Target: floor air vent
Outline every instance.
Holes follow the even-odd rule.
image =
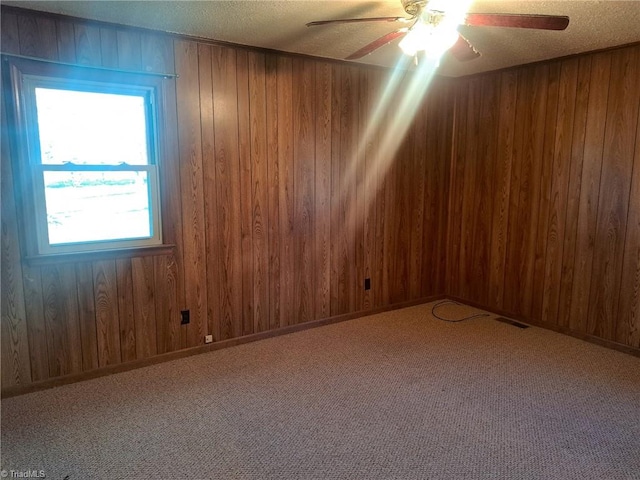
[[[495,320],[501,322],[506,323],[519,328],[524,329],[529,328],[529,325],[524,324],[504,317],[496,317]]]

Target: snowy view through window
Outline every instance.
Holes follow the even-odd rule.
[[[117,165],[140,166],[149,164],[144,97],[140,96],[74,91],[46,88],[35,88],[36,100],[49,241],[50,245],[84,242],[151,237],[152,233],[149,204],[149,171],[135,169],[115,171],[99,167]],[[82,170],[83,166],[94,166],[89,170]]]

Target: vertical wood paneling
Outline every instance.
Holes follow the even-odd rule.
[[[241,248],[242,302],[241,335],[247,335],[254,332],[254,305],[253,290],[254,286],[253,241],[252,172],[250,118],[249,74],[248,57],[247,51],[237,51],[236,57],[237,99],[238,133],[239,177],[241,236]]]
[[[75,39],[74,24],[71,22],[63,20],[58,20],[56,23],[59,60],[63,62],[72,63],[76,63],[76,50]]]
[[[467,79],[434,81],[407,134],[398,136],[397,152],[380,142],[393,127],[394,106],[400,105],[411,74],[392,89],[393,99],[368,137],[369,120],[390,75],[376,69],[200,44],[193,41],[64,19],[49,22],[26,12],[20,23],[16,14],[3,15],[2,48],[82,64],[179,73],[178,80],[166,79],[167,97],[160,109],[160,173],[164,240],[175,245],[174,254],[45,267],[22,266],[11,271],[3,257],[2,278],[14,275],[16,290],[2,292],[16,298],[14,315],[3,309],[3,334],[11,327],[4,319],[24,317],[29,354],[18,363],[29,372],[26,382],[146,357],[202,343],[204,334],[213,333],[215,341],[446,292],[538,320],[559,324],[637,346],[637,311],[637,151],[638,95],[632,87],[638,70],[638,47],[545,64]],[[16,220],[4,216],[6,187],[3,179],[3,222],[14,232]],[[191,310],[191,325],[181,328],[179,310]],[[363,278],[372,278],[372,291],[363,292]],[[3,337],[3,369],[9,352]],[[596,297],[595,286],[606,285]]]
[[[141,37],[141,47],[142,69],[147,72],[164,73],[172,73],[174,70],[174,62],[173,45],[171,39],[165,36],[148,34]]]
[[[118,30],[117,35],[117,59],[119,68],[130,70],[142,70],[141,43],[141,34],[132,30]]]
[[[315,110],[316,114],[315,129],[315,167],[314,204],[315,208],[314,217],[315,222],[314,263],[315,319],[329,317],[331,310],[330,303],[331,261],[330,257],[331,235],[331,159],[332,119],[331,110],[333,93],[332,86],[331,65],[327,63],[316,63],[315,96]]]
[[[183,347],[202,344],[207,331],[207,297],[206,293],[207,277],[205,258],[205,234],[202,160],[197,46],[194,42],[175,41],[175,55],[176,67],[181,73],[176,82],[178,127],[180,168],[180,190],[182,202],[183,252],[183,262],[185,285],[190,285],[185,290],[185,309],[190,310],[190,323],[183,330]]]
[[[606,122],[606,116],[602,113],[607,111],[611,58],[610,54],[601,54],[593,56],[589,88],[589,100],[586,125],[583,163],[578,220],[578,233],[574,266],[574,272],[580,272],[575,276],[572,288],[571,297],[570,328],[583,333],[587,333],[587,326],[590,290],[594,257],[594,248],[603,154],[604,137]]]
[[[119,68],[118,43],[118,31],[108,28],[100,28],[99,32],[100,36],[99,35],[101,58],[101,66],[109,68]]]
[[[251,197],[251,217],[253,269],[253,329],[255,333],[269,330],[269,245],[268,241],[269,223],[267,152],[266,70],[265,55],[261,53],[248,52],[250,113],[249,111],[252,178],[250,187]]]
[[[102,65],[102,56],[101,35],[100,28],[96,26],[87,24],[75,23],[74,28],[76,52],[76,61],[78,64],[100,66]]]
[[[295,261],[294,272],[294,321],[298,323],[306,322],[314,319],[314,288],[313,284],[314,270],[314,167],[315,121],[314,98],[315,82],[314,67],[311,61],[294,58],[292,68],[294,81],[293,90],[293,110],[295,120],[293,130],[293,154],[295,159],[293,177],[295,188],[293,194],[293,216],[295,245],[293,253]]]
[[[134,306],[132,268],[130,259],[118,259],[116,263],[117,286],[118,300],[118,314],[120,329],[120,335],[121,357],[123,362],[128,362],[136,359],[136,332],[134,312]]]
[[[542,320],[542,311],[544,296],[544,285],[547,245],[549,216],[548,215],[551,195],[552,175],[552,168],[555,144],[555,128],[558,108],[560,68],[560,63],[554,63],[549,66],[545,115],[546,113],[543,146],[543,160],[541,168],[540,191],[538,213],[538,227],[536,235],[536,243],[532,300],[532,318],[538,321]]]
[[[94,295],[93,273],[91,263],[87,262],[82,262],[75,265],[77,285],[77,296],[80,334],[81,338],[82,360],[82,367],[84,371],[90,371],[99,367],[96,325],[96,315]]]
[[[120,343],[120,327],[118,313],[117,278],[116,265],[114,261],[105,261],[93,262],[93,278],[96,315],[96,326],[99,366],[113,365],[122,362]]]
[[[269,324],[271,329],[278,328],[281,320],[280,297],[280,224],[279,187],[280,177],[278,157],[279,153],[278,138],[278,115],[277,56],[266,56],[266,96],[267,102],[266,109],[267,119],[266,123],[267,135],[268,214],[269,220],[268,234],[269,254]]]
[[[611,74],[603,156],[595,245],[595,254],[598,260],[593,266],[588,328],[588,332],[609,340],[615,339],[615,327],[621,280],[627,219],[629,208],[629,201],[634,153],[636,145],[636,128],[638,121],[638,79],[640,75],[637,47],[612,52]]]
[[[154,287],[156,302],[156,341],[158,354],[179,350],[181,346],[180,327],[180,307],[183,303],[180,298],[184,293],[180,285],[181,271],[173,256],[160,256],[154,258]]]
[[[220,248],[221,240],[219,236],[216,179],[215,138],[213,102],[212,63],[212,53],[210,45],[198,44],[200,117],[203,165],[203,186],[206,233],[205,237],[206,249],[207,289],[208,320],[207,325],[208,333],[213,335],[214,342],[221,338],[221,326],[220,322],[221,314],[219,293],[221,288],[220,279]]]
[[[234,338],[242,333],[242,294],[243,290],[242,273],[242,250],[240,205],[241,201],[240,182],[240,163],[238,147],[238,100],[236,70],[236,51],[223,47],[212,47],[212,63],[215,145],[216,183],[218,219],[218,229],[217,238],[220,243],[220,282],[221,287],[219,296],[220,310],[221,339]]]
[[[157,337],[155,303],[156,302],[154,284],[155,273],[154,264],[154,260],[152,257],[132,258],[131,260],[133,295],[133,315],[135,322],[135,338],[136,358],[146,358],[157,354]]]
[[[14,186],[12,179],[12,170],[7,131],[3,127],[0,142],[1,167],[0,174],[1,187],[0,206],[0,264],[2,268],[0,275],[0,304],[1,310],[0,314],[2,347],[1,353],[2,363],[2,386],[6,387],[20,384],[27,384],[32,381],[28,339],[27,320],[27,314],[25,308],[25,294],[23,284],[23,273],[20,248],[17,229],[17,217]],[[7,122],[5,102],[2,102],[1,111],[3,125]]]
[[[57,38],[55,21],[53,19],[44,17],[37,17],[22,14],[18,16],[18,22],[20,53],[22,55],[42,58],[52,60],[58,60]]]
[[[582,57],[579,62],[578,79],[574,115],[573,136],[571,150],[571,160],[567,201],[562,266],[560,279],[558,319],[558,323],[563,326],[568,326],[570,321],[571,291],[575,273],[573,269],[576,249],[579,206],[584,153],[585,134],[590,82],[591,57]]]
[[[636,105],[637,114],[636,143],[630,201],[626,235],[620,298],[615,328],[615,340],[619,343],[637,348],[640,348],[640,147],[640,105]],[[636,49],[636,61],[640,60],[640,49]]]
[[[565,233],[566,214],[571,158],[571,141],[573,137],[573,129],[577,83],[578,63],[576,59],[563,61],[561,68],[559,91],[559,100],[556,121],[554,153],[552,171],[551,192],[548,219],[548,228],[546,248],[544,286],[542,314],[542,322],[558,324],[559,287],[562,271],[562,262]]]
[[[293,114],[292,97],[293,85],[292,58],[278,57],[277,62],[277,107],[278,129],[278,170],[280,238],[279,244],[280,248],[279,258],[280,268],[280,327],[295,323],[294,312],[294,272],[295,268],[294,251],[294,183],[293,130]]]
[[[3,53],[14,54],[20,54],[20,45],[19,36],[18,19],[17,15],[13,13],[2,12],[0,16],[1,27],[0,28],[0,42]]]
[[[502,74],[498,118],[499,125],[496,150],[496,155],[492,234],[490,258],[489,287],[488,303],[495,308],[503,309],[504,303],[505,291],[510,283],[505,281],[506,269],[506,252],[508,248],[508,227],[511,211],[510,207],[511,195],[511,171],[513,163],[513,156],[516,116],[516,101],[518,97],[518,71],[510,71]]]
[[[640,287],[638,233],[638,134],[640,94],[637,84],[640,66],[640,47],[634,46],[521,68],[516,80],[504,81],[512,72],[503,73],[499,93],[502,99],[498,125],[499,130],[497,155],[476,155],[491,132],[487,121],[474,122],[484,110],[473,100],[481,94],[478,78],[459,80],[456,94],[457,110],[449,215],[448,292],[526,318],[638,348],[638,302]],[[483,214],[474,219],[464,210],[473,189],[466,180],[483,178],[482,170],[491,167],[482,163],[494,164],[497,185],[504,184],[504,172],[509,170],[507,240],[504,254],[495,232],[496,225],[501,225],[501,200],[494,195],[491,271],[491,294],[487,303],[482,299],[483,277],[468,270],[487,266],[480,250],[467,248],[470,236],[477,239]],[[509,108],[515,104],[515,114],[502,103],[510,97]],[[504,291],[502,308],[500,304],[500,290]],[[476,158],[478,165],[468,164]]]
[[[78,306],[77,302],[75,269],[71,266],[48,266],[42,268],[42,281],[44,308],[44,315],[48,345],[49,361],[49,372],[52,377],[81,372],[82,368],[82,355],[78,314]]]

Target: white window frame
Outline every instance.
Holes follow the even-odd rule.
[[[32,258],[74,254],[86,254],[163,246],[160,190],[158,125],[160,121],[157,109],[162,92],[158,91],[162,78],[150,78],[140,74],[125,72],[116,72],[57,64],[52,65],[31,60],[16,59],[10,62],[10,80],[12,94],[15,131],[14,140],[19,146],[16,158],[22,202],[22,228],[26,246],[26,256]],[[144,165],[77,165],[72,163],[60,165],[42,163],[39,137],[35,88],[51,88],[63,90],[144,96],[147,139],[147,153],[148,163]],[[44,174],[48,171],[143,171],[147,173],[150,237],[128,238],[56,244],[49,243],[45,197]]]

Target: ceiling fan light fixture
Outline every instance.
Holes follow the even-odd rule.
[[[456,29],[456,25],[448,22],[443,22],[438,25],[426,24],[419,19],[398,45],[406,55],[415,56],[418,51],[425,51],[428,58],[438,58],[456,42],[458,38],[458,34]]]

